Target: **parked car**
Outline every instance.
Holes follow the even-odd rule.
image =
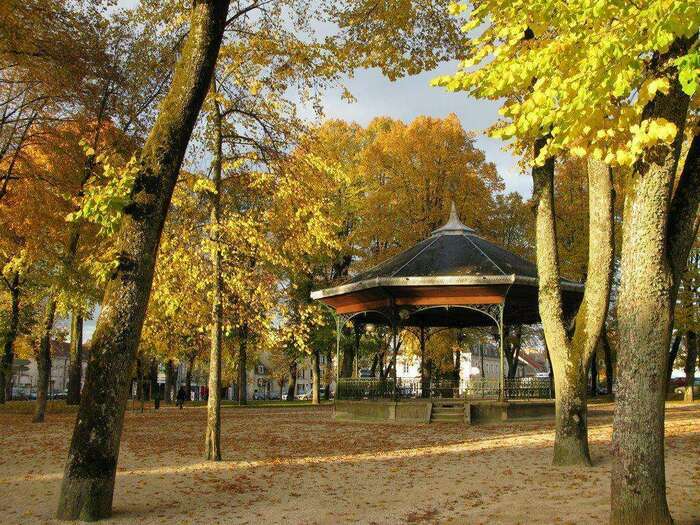
[[[281,396],[279,392],[270,392],[268,396],[268,399],[271,400],[280,400],[281,398]]]
[[[700,378],[695,378],[693,388],[693,393],[696,398],[700,396]],[[679,386],[674,389],[674,393],[679,396],[684,396],[685,390],[685,386]],[[683,381],[684,385],[685,385],[685,380]]]
[[[296,398],[298,400],[311,400],[312,398],[312,391],[310,390],[307,392],[305,392],[297,395]]]
[[[253,397],[254,400],[265,400],[266,398],[265,392],[261,392],[255,391]]]

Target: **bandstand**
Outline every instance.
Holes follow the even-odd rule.
[[[431,236],[363,273],[356,275],[341,285],[312,292],[311,297],[330,307],[335,315],[337,332],[336,363],[340,363],[341,330],[348,322],[358,327],[365,325],[387,325],[391,331],[393,368],[387,395],[397,401],[401,398],[396,365],[400,331],[409,328],[418,332],[422,356],[425,348],[426,330],[437,327],[460,328],[495,326],[498,332],[500,367],[497,398],[502,403],[508,399],[505,383],[504,348],[504,328],[512,324],[533,324],[539,322],[537,269],[534,264],[481,237],[478,233],[461,222],[453,202],[447,224],[432,232]],[[564,314],[568,317],[575,315],[582,298],[583,284],[563,279],[561,283]],[[342,399],[342,379],[338,376],[336,402]]]

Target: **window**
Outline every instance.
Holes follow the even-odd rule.
[[[259,363],[256,367],[256,373],[259,375],[265,375],[266,371],[264,365],[260,364]]]
[[[321,365],[325,365],[326,363],[326,357],[325,355],[321,355],[320,357],[320,361],[319,361]]]
[[[409,373],[410,368],[408,363],[405,362],[403,365],[403,373],[405,374]]]

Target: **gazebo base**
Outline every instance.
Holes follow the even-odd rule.
[[[546,399],[500,401],[494,400],[443,399],[394,400],[361,400],[357,401],[343,400],[336,401],[334,407],[334,418],[339,421],[369,421],[407,423],[453,422],[467,425],[473,423],[493,423],[512,420],[545,419],[553,419],[555,412],[554,400]]]

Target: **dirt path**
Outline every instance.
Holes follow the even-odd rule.
[[[591,406],[590,433],[593,468],[551,468],[552,423],[530,423],[467,427],[452,425],[396,425],[332,422],[330,408],[223,410],[223,462],[213,464],[202,461],[205,412],[203,408],[127,414],[114,503],[115,514],[109,523],[257,523],[325,524],[348,523],[386,524],[415,523],[491,524],[496,523],[606,523],[608,511],[611,417],[611,405]],[[3,524],[52,523],[74,415],[67,414],[50,415],[43,427],[30,423],[31,416],[0,413],[0,514]],[[669,404],[667,415],[667,472],[669,504],[678,525],[700,524],[700,405]]]

